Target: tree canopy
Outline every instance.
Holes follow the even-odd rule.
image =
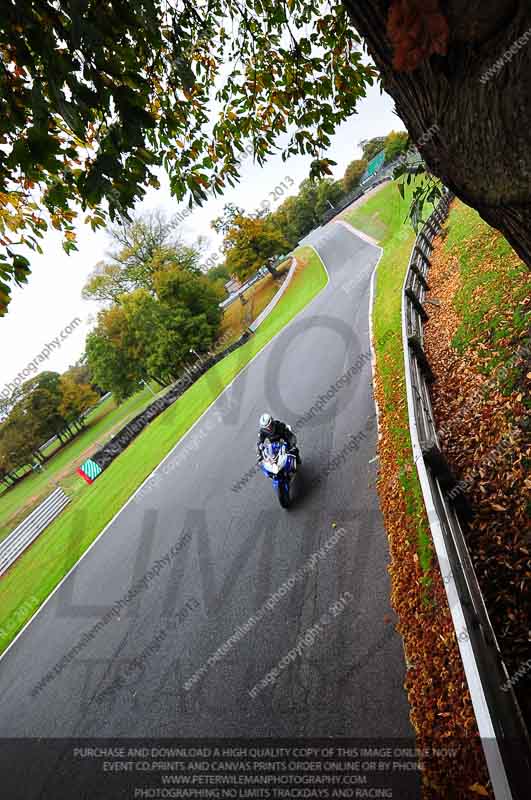
[[[387,162],[391,162],[399,156],[407,151],[409,137],[406,131],[391,131],[384,140],[385,160]]]
[[[361,140],[358,145],[362,148],[363,158],[368,162],[384,149],[385,145],[385,137],[375,137],[369,140]]]
[[[76,226],[82,218],[96,228],[129,213],[149,185],[158,186],[158,167],[165,166],[174,195],[198,203],[237,181],[243,151],[251,143],[258,165],[281,144],[282,154],[311,155],[313,176],[329,175],[330,161],[323,155],[338,124],[348,118],[377,74],[432,173],[506,236],[522,258],[531,265],[529,97],[531,7],[524,3],[476,0],[430,0],[373,0],[311,3],[301,0],[279,3],[272,0],[192,0],[128,2],[11,0],[3,4],[0,28],[0,313],[5,312],[13,284],[28,280],[30,247],[39,250],[39,240],[50,225],[63,232],[65,251],[75,250]],[[364,63],[360,35],[378,69]]]
[[[373,68],[363,63],[359,39],[342,4],[311,4],[297,0],[282,4],[267,0],[179,0],[173,4],[150,0],[137,4],[123,0],[56,3],[52,0],[21,0],[4,4],[0,21],[0,140],[3,146],[0,155],[0,307],[6,309],[12,284],[26,281],[30,262],[16,245],[39,249],[39,240],[49,224],[64,232],[65,251],[75,250],[75,226],[79,209],[94,228],[104,225],[107,211],[112,221],[127,213],[145,193],[146,185],[158,186],[157,167],[165,166],[174,196],[199,202],[235,183],[245,142],[251,142],[259,165],[275,149],[280,135],[288,134],[283,153],[302,153],[314,156],[314,174],[327,173],[329,161],[321,156],[337,124],[348,117],[374,76]]]
[[[214,282],[219,281],[223,284],[230,280],[230,276],[231,277],[226,265],[224,263],[216,266],[210,269],[206,274],[208,279]]]
[[[248,215],[241,209],[233,204],[225,205],[222,215],[212,222],[212,227],[218,232],[224,234],[223,247],[226,257],[221,269],[242,279],[256,272],[259,268],[266,266],[274,273],[271,262],[274,257],[287,253],[306,235],[321,223],[324,214],[341,200],[345,193],[343,180],[336,181],[330,178],[307,178],[301,182],[297,195],[289,195],[276,210],[268,213],[262,212]]]
[[[269,217],[256,217],[237,215],[234,219],[224,238],[224,246],[226,255],[225,264],[230,273],[235,275],[242,279],[255,272],[266,264],[269,259],[289,249],[289,244],[283,233],[273,222]]]
[[[206,350],[218,333],[221,316],[219,303],[224,291],[205,276],[174,263],[164,263],[152,276],[150,288],[140,287],[118,296],[113,304],[99,313],[97,327],[87,336],[86,351],[90,371],[99,386],[112,392],[118,403],[138,391],[140,382],[153,379],[161,385],[166,385],[177,379],[181,369],[190,359],[190,349]]]
[[[119,296],[138,288],[154,291],[153,277],[158,271],[175,266],[199,274],[201,254],[198,248],[184,244],[175,233],[177,223],[166,219],[161,213],[153,212],[125,220],[108,230],[113,247],[108,254],[107,260],[97,263],[88,279],[82,294],[85,299],[93,299],[103,302],[116,302]]]
[[[343,179],[343,186],[345,191],[348,192],[352,191],[355,187],[359,185],[359,182],[363,174],[367,168],[368,162],[366,159],[358,159],[350,162],[345,171]]]

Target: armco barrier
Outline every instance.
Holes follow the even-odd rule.
[[[528,733],[491,625],[463,534],[463,527],[471,510],[466,506],[457,507],[448,495],[457,482],[447,464],[439,444],[431,403],[429,385],[435,379],[424,350],[423,326],[428,316],[423,304],[429,281],[429,266],[433,240],[447,214],[452,196],[447,192],[418,235],[405,277],[402,302],[402,329],[409,422],[413,453],[434,544],[444,582],[476,719],[496,800],[528,800],[531,783],[531,751]],[[508,685],[510,690],[502,691],[503,685]]]
[[[59,486],[55,491],[46,498],[36,509],[0,543],[0,576],[6,572],[9,568],[24,551],[62,511],[71,500]]]

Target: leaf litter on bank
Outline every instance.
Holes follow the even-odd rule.
[[[524,359],[517,355],[530,334],[522,319],[529,309],[529,275],[515,254],[504,252],[502,235],[489,228],[478,217],[474,235],[452,244],[448,236],[443,243],[436,240],[429,276],[430,291],[427,295],[441,301],[440,307],[430,306],[430,318],[425,327],[425,350],[437,380],[430,389],[441,447],[458,479],[468,482],[464,490],[476,514],[466,533],[467,543],[491,621],[510,675],[529,657],[531,645],[531,562],[529,552],[530,443],[528,409],[524,406],[530,378]],[[531,725],[530,676],[526,675],[514,687],[528,724]],[[450,232],[470,210],[456,201],[448,222]],[[512,384],[499,379],[504,365],[509,368]],[[471,268],[469,253],[474,253],[475,261]]]
[[[494,797],[488,789],[488,775],[441,573],[434,557],[428,576],[424,574],[418,552],[418,522],[428,529],[425,513],[412,512],[401,478],[401,463],[405,474],[412,473],[410,443],[397,433],[407,425],[407,411],[402,384],[393,378],[392,395],[386,397],[378,365],[375,377],[375,396],[380,408],[379,472],[378,489],[390,550],[391,603],[399,619],[397,629],[403,640],[407,671],[404,685],[410,705],[410,716],[419,749],[456,748],[455,758],[431,757],[422,763],[423,800],[464,800],[477,794],[479,786],[486,797]],[[426,580],[429,577],[429,591],[427,603]],[[401,363],[394,370],[403,369]]]

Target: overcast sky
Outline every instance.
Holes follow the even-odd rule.
[[[81,291],[94,265],[103,258],[109,242],[104,232],[93,233],[89,226],[80,225],[78,229],[78,252],[67,256],[61,248],[61,235],[54,231],[48,233],[42,243],[44,255],[31,254],[32,274],[27,285],[14,291],[8,314],[0,320],[0,336],[2,344],[2,355],[0,363],[0,392],[63,331],[76,318],[82,320],[62,342],[49,348],[49,355],[38,371],[45,369],[61,372],[76,361],[83,351],[86,334],[94,326],[98,305],[81,299]],[[294,181],[288,194],[295,194],[301,181],[308,176],[311,156],[295,156],[284,163],[279,156],[271,158],[263,168],[253,164],[252,157],[243,162],[241,182],[222,196],[208,201],[202,208],[195,208],[182,224],[181,233],[184,240],[194,242],[200,234],[212,240],[206,256],[219,250],[219,241],[210,227],[210,221],[221,213],[224,203],[233,202],[250,213],[259,208],[262,201],[288,176]],[[358,113],[340,126],[332,140],[332,145],[325,155],[337,162],[333,177],[341,178],[348,162],[361,156],[358,141],[405,128],[393,110],[393,101],[376,86],[369,87],[367,97],[358,104]],[[186,208],[186,203],[177,204],[170,194],[167,181],[162,174],[160,190],[150,189],[142,203],[137,206],[138,211],[159,208],[169,215]],[[274,209],[283,201],[281,196],[274,204]]]

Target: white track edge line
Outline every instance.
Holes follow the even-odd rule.
[[[380,249],[380,255],[373,270],[370,283],[369,306],[369,336],[371,356],[371,364],[373,391],[373,397],[376,414],[378,437],[378,443],[382,437],[380,426],[380,411],[375,392],[376,370],[376,355],[374,343],[373,309],[375,297],[375,283],[377,270],[384,253],[383,248],[378,245],[374,245]]]

